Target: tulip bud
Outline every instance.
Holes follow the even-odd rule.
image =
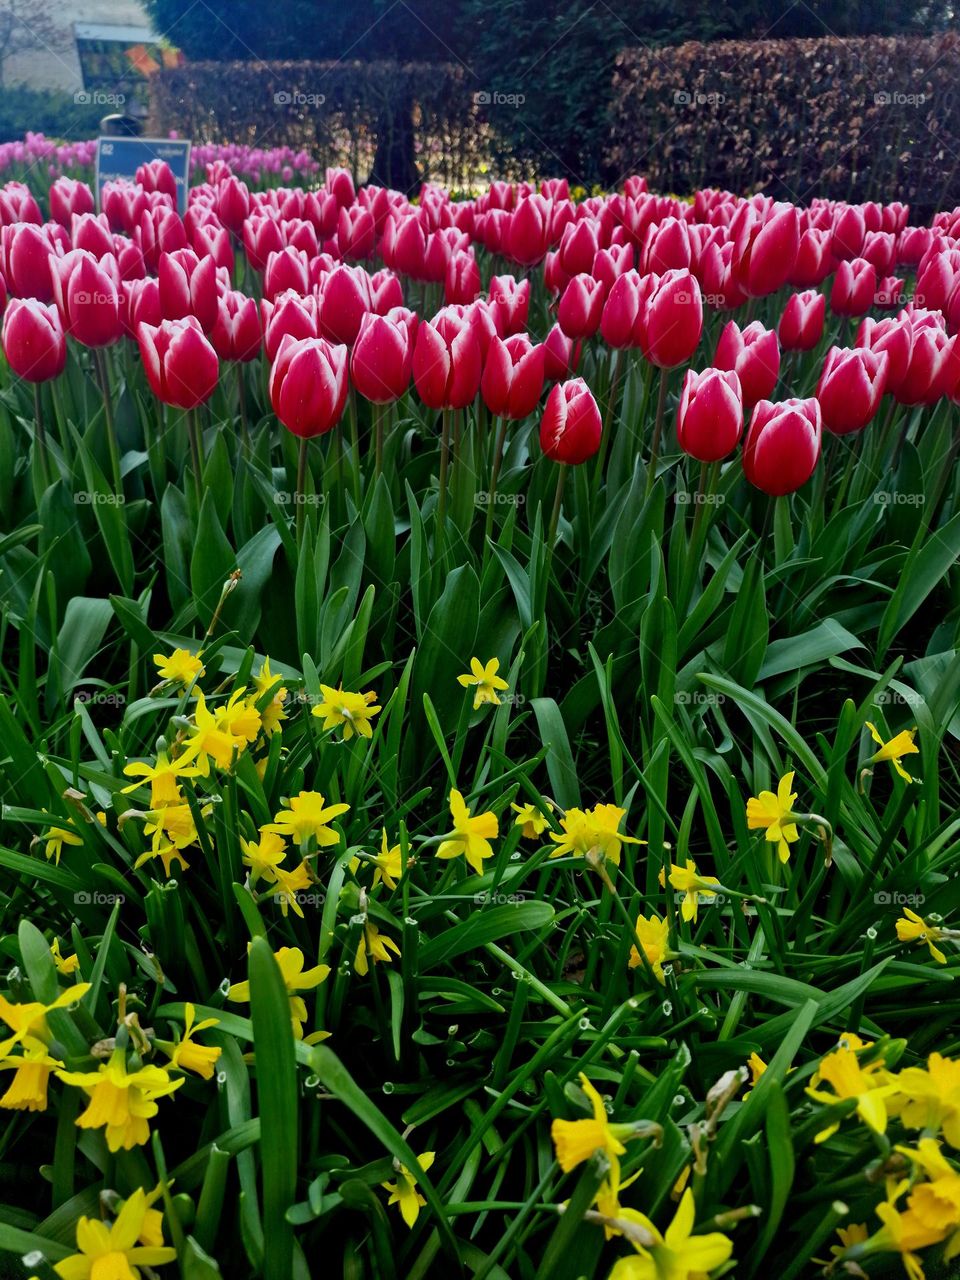
[[[16,223],[3,226],[0,236],[0,245],[2,249],[2,270],[7,284],[14,295],[23,298],[32,297],[44,302],[51,301],[53,294],[49,262],[54,252],[54,239],[47,229],[31,223]]]
[[[871,307],[876,290],[876,270],[872,263],[857,258],[843,261],[839,264],[831,291],[830,306],[833,313],[839,316],[851,317],[864,315]]]
[[[527,335],[517,334],[502,340],[498,337],[493,338],[486,356],[481,382],[481,395],[491,414],[518,420],[526,417],[533,412],[540,398],[544,381],[545,352],[542,345],[533,345]]]
[[[511,275],[491,277],[488,292],[488,302],[495,319],[497,331],[502,338],[525,331],[528,317],[531,285],[529,278],[519,282]]]
[[[586,274],[582,274],[572,278],[561,296],[557,313],[558,322],[565,333],[572,338],[588,338],[593,336],[599,327],[605,299],[605,291],[601,282]]]
[[[879,321],[866,316],[859,327],[855,344],[857,348],[888,355],[888,361],[886,391],[896,395],[909,369],[913,345],[914,331],[910,323],[901,319],[887,318]]]
[[[191,315],[181,319],[166,319],[157,327],[142,322],[137,331],[138,344],[147,378],[154,393],[162,402],[184,409],[193,409],[210,397],[218,384],[219,362],[215,351],[205,336],[196,317]]]
[[[62,175],[52,183],[49,193],[50,217],[65,228],[70,228],[72,214],[92,214],[96,208],[93,193],[87,183]]]
[[[867,227],[863,208],[855,205],[846,205],[841,208],[834,226],[831,247],[833,255],[841,261],[860,258],[867,232]]]
[[[147,192],[159,192],[167,196],[175,205],[177,200],[177,185],[175,176],[169,165],[161,159],[158,158],[140,165],[136,170],[135,179]]]
[[[343,168],[327,167],[325,178],[325,187],[335,198],[341,207],[349,206],[353,204],[356,198],[353,180],[349,171]]]
[[[371,309],[369,277],[363,267],[342,265],[337,267],[324,278],[320,291],[320,322],[322,335],[332,343],[352,346],[358,335],[363,315]]]
[[[753,205],[742,205],[730,226],[735,246],[731,265],[734,277],[744,292],[751,297],[762,297],[774,292],[784,284],[794,270],[799,249],[799,221],[796,207],[789,204],[774,204],[766,217],[758,213]]]
[[[218,298],[216,320],[210,335],[211,344],[221,360],[248,362],[258,358],[262,343],[260,314],[255,300],[239,291],[229,290]]]
[[[3,350],[12,371],[20,378],[33,383],[39,383],[56,377],[64,370],[66,359],[66,342],[59,315],[55,307],[46,305],[33,298],[13,299],[4,314],[2,332]]]
[[[390,270],[385,269],[373,273],[369,278],[371,310],[378,315],[384,315],[394,308],[403,307],[404,301],[402,285],[399,277]]]
[[[344,344],[333,345],[322,338],[294,339],[288,335],[284,337],[270,373],[269,389],[272,406],[277,417],[292,433],[302,438],[310,438],[327,432],[340,420],[348,393],[348,370],[349,352]]]
[[[575,465],[586,461],[597,453],[600,447],[602,428],[600,411],[590,390],[581,377],[554,385],[548,397],[541,422],[540,445],[545,455],[555,461]]]
[[[74,214],[71,220],[71,244],[74,249],[84,249],[98,259],[114,251],[114,241],[106,216],[88,213],[80,215]]]
[[[544,196],[530,195],[521,200],[511,216],[507,244],[507,251],[512,259],[522,265],[530,266],[542,261],[550,244],[550,203]]]
[[[689,360],[698,346],[702,330],[702,305],[699,287],[689,271],[668,271],[664,276],[656,277],[645,308],[641,337],[643,353],[649,361],[661,368],[672,368]]]
[[[749,409],[760,400],[768,398],[776,386],[780,369],[780,349],[775,331],[765,329],[761,322],[755,320],[741,331],[735,320],[731,320],[726,325],[718,343],[714,359],[714,367],[722,371],[733,370],[738,374],[744,406]]]
[[[261,214],[252,214],[243,223],[243,242],[246,255],[251,267],[261,273],[265,268],[270,252],[279,252],[284,246],[284,237],[279,221],[274,217]]]
[[[565,379],[574,372],[579,363],[581,343],[575,342],[564,334],[558,323],[554,324],[548,333],[543,343],[545,380],[555,382]]]
[[[263,274],[263,297],[272,301],[280,294],[290,289],[302,295],[309,291],[308,257],[304,251],[288,246],[278,251],[272,251],[268,254]]]
[[[788,300],[778,325],[778,335],[782,349],[790,351],[811,351],[822,338],[824,328],[826,297],[815,289],[793,294]]]
[[[832,346],[826,357],[816,393],[820,405],[823,426],[836,435],[845,435],[863,429],[875,415],[886,386],[889,359],[885,352],[876,353],[864,348],[850,350]]]
[[[137,279],[124,282],[121,300],[121,317],[125,334],[135,340],[139,324],[144,322],[155,327],[162,323],[163,318],[158,281],[153,277],[141,279]]]
[[[221,223],[235,236],[240,236],[244,223],[250,212],[250,195],[248,187],[242,180],[231,174],[219,183],[217,188],[216,199],[216,212]]]
[[[411,377],[413,340],[410,327],[403,319],[366,313],[363,317],[351,358],[350,369],[352,381],[360,395],[373,403],[381,404],[390,403],[400,398],[408,388]]]
[[[831,273],[834,263],[833,253],[831,248],[832,236],[830,231],[807,227],[800,236],[797,255],[793,268],[788,277],[788,281],[792,286],[802,289],[812,289],[823,283]]]
[[[298,339],[318,337],[320,333],[320,305],[316,294],[302,297],[295,293],[286,293],[272,302],[264,300],[261,305],[263,325],[265,354],[271,363],[275,360],[283,337],[288,335]]]
[[[472,251],[457,251],[451,255],[446,268],[444,291],[445,301],[449,304],[468,304],[478,297],[481,287],[481,279],[479,267]]]
[[[372,214],[360,205],[340,208],[337,231],[337,240],[340,253],[344,259],[355,260],[368,258],[373,254],[376,242],[376,230]]]
[[[434,318],[419,324],[413,356],[413,376],[418,393],[425,404],[432,409],[462,409],[475,398],[479,389],[482,371],[482,353],[480,335],[477,327],[467,315],[458,313],[455,308],[444,308]]]
[[[685,452],[702,462],[708,463],[720,460],[734,449],[743,431],[744,417],[740,381],[736,372],[708,369],[699,373],[691,369],[686,372],[678,409],[677,422],[678,443]]]
[[[216,264],[211,257],[200,259],[190,248],[161,254],[158,269],[158,278],[161,304],[165,319],[180,319],[190,315],[195,315],[205,333],[211,331],[217,319],[218,301],[216,282]]]
[[[100,262],[83,250],[75,250],[60,258],[51,256],[50,267],[54,298],[66,332],[83,345],[96,348],[114,344],[122,335],[119,296],[119,272],[112,254],[105,255]]]
[[[693,264],[693,253],[687,224],[679,218],[669,217],[660,222],[648,227],[640,255],[643,272],[660,275],[671,269],[688,270]]]
[[[579,221],[567,224],[561,236],[558,253],[559,265],[568,277],[590,272],[599,247],[598,226],[593,220],[582,217]]]
[[[743,470],[749,482],[771,496],[781,496],[798,490],[812,476],[820,454],[822,430],[820,407],[816,398],[790,399],[778,403],[762,400],[755,406],[745,439],[743,453]]]

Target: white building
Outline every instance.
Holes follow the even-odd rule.
[[[9,57],[3,69],[4,83],[9,86],[21,83],[35,89],[56,89],[75,93],[117,90],[117,82],[130,68],[128,51],[142,45],[153,45],[157,40],[142,6],[137,0],[45,0],[37,6],[45,12],[44,33],[37,33],[36,47],[21,50]],[[51,38],[50,28],[55,28],[55,37]]]

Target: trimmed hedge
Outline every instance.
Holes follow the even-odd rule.
[[[960,202],[960,104],[956,93],[960,74],[960,40],[954,33],[929,38],[881,37],[688,43],[672,48],[627,48],[616,59],[609,161],[615,181],[632,172],[645,173],[653,190],[688,193],[703,185],[743,192],[759,190],[801,203],[820,196],[856,201],[897,198],[910,203],[914,219]]]
[[[389,185],[408,186],[425,176],[452,186],[463,186],[483,165],[484,130],[479,130],[472,88],[468,88],[462,68],[454,65],[383,62],[303,62],[201,62],[159,72],[151,78],[151,129],[164,133],[173,128],[197,141],[274,146],[285,145],[310,152],[320,163],[344,165],[361,181],[373,176]]]

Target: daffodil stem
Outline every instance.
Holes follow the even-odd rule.
[[[653,988],[657,989],[661,986],[656,977],[642,941],[637,931],[636,924],[631,918],[621,897],[607,869],[602,855],[592,856],[588,855],[588,861],[596,872],[608,892],[613,903],[623,920],[629,933],[634,939],[641,963]]]

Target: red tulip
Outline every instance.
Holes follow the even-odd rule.
[[[125,333],[132,338],[136,337],[138,326],[142,321],[153,326],[159,326],[164,318],[161,305],[158,281],[154,277],[124,281],[121,296],[121,317]]]
[[[340,420],[348,395],[348,349],[342,344],[333,345],[322,338],[296,339],[288,335],[284,337],[270,373],[269,389],[272,406],[277,417],[292,433],[302,438],[309,438],[328,432]]]
[[[935,241],[936,234],[930,227],[921,227],[905,226],[900,232],[897,238],[896,261],[903,266],[916,267]]]
[[[141,215],[136,235],[149,270],[156,272],[161,254],[170,252],[187,247],[186,231],[181,220],[176,212],[164,207],[145,209]]]
[[[851,259],[840,263],[835,276],[830,296],[830,308],[835,315],[848,317],[864,315],[871,307],[876,290],[876,270],[873,264],[861,259]]]
[[[572,278],[561,296],[557,313],[558,321],[563,331],[573,338],[590,338],[598,331],[605,300],[604,284],[587,274],[582,274]]]
[[[332,343],[352,346],[358,334],[363,315],[371,309],[369,278],[362,266],[351,267],[344,264],[337,267],[324,278],[320,290],[320,323],[322,335]]]
[[[418,218],[414,216],[407,216],[397,222],[388,218],[387,227],[396,227],[388,236],[385,232],[384,261],[395,270],[418,281],[426,281],[426,235]],[[392,244],[390,250],[386,249],[388,243]],[[387,257],[387,252],[391,252],[391,258]]]
[[[860,257],[873,263],[879,273],[885,273],[891,270],[895,261],[895,238],[892,233],[878,232],[867,232]]]
[[[302,294],[309,292],[309,278],[307,253],[288,246],[281,250],[270,252],[266,260],[263,277],[263,297],[272,301],[280,294],[290,289]]]
[[[788,300],[778,325],[778,335],[782,349],[790,351],[807,351],[813,349],[822,338],[824,328],[826,296],[813,289],[793,294]]]
[[[867,231],[863,208],[855,205],[847,205],[842,207],[834,226],[831,247],[832,252],[838,260],[849,260],[859,258],[862,252]]]
[[[360,205],[340,208],[337,230],[337,239],[339,251],[344,259],[356,260],[368,258],[373,254],[376,242],[376,229],[372,214]]]
[[[755,406],[745,440],[743,452],[743,469],[748,482],[772,496],[781,496],[798,490],[812,476],[820,454],[822,431],[820,405],[815,398],[803,399],[790,399],[777,403],[764,400]]]
[[[47,228],[28,223],[17,223],[4,226],[0,232],[0,246],[2,250],[2,271],[6,282],[13,294],[20,297],[32,297],[45,302],[53,298],[49,261],[54,252],[54,241]]]
[[[657,283],[657,277],[652,275],[641,276],[637,271],[631,269],[623,273],[614,283],[605,301],[601,318],[601,334],[607,345],[619,349],[628,347],[639,348],[643,343],[643,327],[649,298]]]
[[[888,276],[878,281],[873,301],[874,307],[883,310],[889,310],[903,305],[906,300],[904,295],[905,279],[893,276]]]
[[[544,368],[545,380],[556,382],[563,380],[574,372],[579,362],[581,343],[575,342],[564,334],[558,323],[554,324],[548,333],[542,345],[544,350]]]
[[[279,252],[284,246],[284,238],[280,223],[275,217],[263,214],[252,214],[243,223],[243,243],[247,258],[254,270],[262,272],[265,268],[268,257],[271,252]]]
[[[959,353],[956,336],[950,338],[945,331],[936,324],[914,323],[910,361],[906,372],[898,384],[890,388],[895,399],[903,405],[932,404],[942,396],[953,392],[957,382],[955,367]]]
[[[207,223],[197,227],[191,235],[191,246],[198,257],[212,257],[218,267],[226,268],[229,273],[233,272],[235,258],[229,232],[226,228],[215,223]]]
[[[530,195],[521,200],[511,216],[506,248],[509,255],[514,261],[527,266],[533,265],[542,261],[550,244],[550,203],[544,196]]]
[[[600,247],[597,223],[591,219],[583,218],[566,226],[561,236],[558,253],[559,264],[568,277],[591,272],[594,260]]]
[[[117,263],[121,281],[142,280],[146,274],[146,268],[142,252],[139,245],[127,237],[117,234],[113,234],[113,253]]]
[[[4,315],[2,330],[2,346],[8,362],[14,374],[28,382],[39,383],[56,377],[64,370],[66,359],[66,343],[61,321],[57,309],[32,298],[11,300]]]
[[[596,454],[600,447],[602,428],[600,411],[590,389],[581,377],[555,384],[548,396],[540,426],[540,445],[545,455],[555,461],[574,465],[583,463]]]
[[[865,348],[849,349],[832,347],[827,354],[815,396],[820,403],[823,426],[836,435],[846,435],[862,429],[874,418],[886,388],[889,358],[884,352],[874,352]]]
[[[481,393],[485,404],[492,414],[518,420],[531,414],[539,401],[544,381],[545,353],[542,345],[533,345],[525,334],[517,334],[504,339],[494,337],[486,357],[481,382]]]
[[[180,319],[190,315],[196,316],[205,332],[212,330],[217,319],[218,299],[216,280],[216,264],[212,258],[199,258],[190,248],[162,254],[159,261],[158,276],[161,305],[165,319]]]
[[[634,252],[630,244],[613,244],[597,251],[590,269],[590,274],[604,285],[605,298],[619,277],[633,268]]]
[[[734,247],[731,265],[735,280],[748,296],[760,298],[776,291],[789,279],[794,269],[799,249],[799,223],[797,208],[790,204],[774,204],[765,219],[752,205],[742,205],[731,225]]]
[[[888,356],[887,391],[896,394],[909,369],[913,345],[914,332],[910,323],[901,319],[887,318],[879,321],[866,316],[859,327],[855,343],[856,347],[878,353],[884,353]]]
[[[691,369],[686,372],[677,413],[677,432],[679,445],[686,453],[703,462],[715,462],[728,455],[739,441],[744,426],[744,408],[740,382],[736,372],[710,368],[699,373]]]
[[[235,236],[240,236],[244,222],[249,215],[251,206],[249,189],[241,179],[231,174],[219,183],[216,193],[215,207],[220,222]]]
[[[319,238],[326,240],[335,234],[338,223],[340,207],[333,193],[322,190],[305,194],[303,206],[303,215],[310,222]]]
[[[815,288],[825,281],[833,269],[834,261],[831,247],[832,235],[829,231],[812,228],[808,228],[800,236],[795,264],[788,277],[788,281],[793,287],[805,289]]]
[[[13,180],[0,189],[0,227],[20,223],[29,223],[40,225],[43,220],[36,199],[25,184]]]
[[[478,329],[469,317],[451,307],[442,309],[432,320],[419,324],[413,356],[413,376],[418,393],[425,404],[432,409],[455,409],[464,407],[476,397],[480,384],[482,369],[482,351]]]
[[[320,331],[320,305],[318,297],[312,294],[302,297],[293,292],[279,297],[272,302],[265,300],[261,304],[264,338],[264,348],[268,361],[273,362],[278,352],[283,337],[288,335],[298,339],[319,337]]]
[[[326,170],[325,187],[335,198],[341,207],[352,205],[356,198],[354,184],[350,172],[343,168],[329,167]]]
[[[531,286],[529,278],[519,282],[511,275],[491,277],[488,292],[488,302],[495,319],[497,331],[502,338],[525,331],[528,318]]]
[[[403,307],[404,303],[402,284],[399,278],[392,271],[385,269],[373,273],[369,278],[371,308],[376,314],[383,315],[397,307]]]
[[[444,299],[449,304],[466,304],[472,302],[480,294],[481,282],[480,270],[472,251],[460,250],[451,255],[447,264],[444,288]]]
[[[73,250],[62,258],[51,257],[49,262],[54,298],[66,332],[85,346],[97,348],[113,344],[119,340],[123,332],[119,299],[119,273],[112,253],[99,260],[82,250]]]
[[[71,224],[71,215],[76,214],[94,213],[95,203],[93,193],[87,184],[64,175],[58,178],[52,183],[49,193],[49,201],[51,218],[67,229]]]
[[[142,215],[148,209],[148,198],[142,187],[124,181],[108,182],[103,185],[100,195],[101,210],[105,213],[112,229],[132,236],[139,227]]]
[[[646,304],[642,324],[641,342],[645,357],[660,368],[671,368],[686,362],[696,350],[702,331],[702,305],[699,287],[690,272],[677,270],[654,278],[653,286]]]
[[[640,254],[641,269],[647,273],[661,274],[672,269],[684,270],[690,268],[693,262],[693,253],[687,224],[678,217],[669,217],[658,223],[648,227]]]
[[[155,395],[164,403],[185,409],[195,408],[211,396],[217,384],[219,369],[219,362],[215,351],[203,333],[198,320],[193,315],[178,319],[166,319],[157,327],[140,322],[137,335],[141,357],[149,383]]]
[[[701,282],[705,303],[718,310],[732,310],[746,301],[747,297],[734,276],[732,266],[734,246],[732,241],[721,243],[708,243],[704,249],[698,265],[698,277]]]
[[[141,185],[146,192],[160,192],[167,196],[175,203],[177,199],[177,185],[175,176],[169,165],[161,159],[155,159],[138,167],[135,174],[135,181]]]
[[[367,313],[363,317],[350,362],[351,378],[358,392],[372,403],[381,404],[394,402],[404,394],[410,383],[412,366],[413,334],[408,323],[398,316],[394,318]]]
[[[741,331],[735,320],[730,320],[725,327],[719,340],[713,362],[715,367],[722,371],[734,370],[738,374],[744,406],[749,409],[760,400],[769,398],[777,384],[780,368],[780,353],[777,335],[774,331],[765,329],[761,322],[755,320]]]
[[[211,344],[221,360],[248,362],[257,358],[260,354],[262,339],[260,314],[255,299],[235,290],[229,290],[218,298],[216,320],[210,333]]]

